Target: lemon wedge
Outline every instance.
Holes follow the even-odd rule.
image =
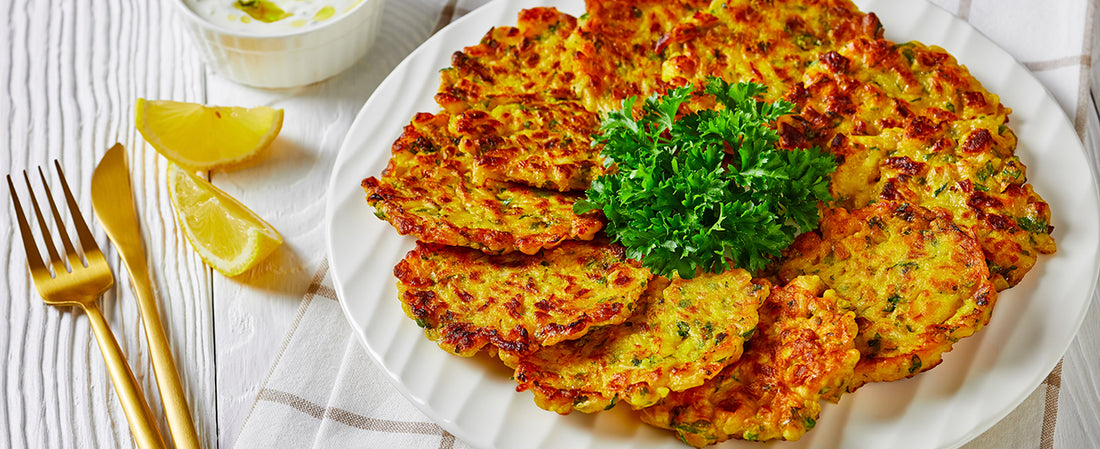
[[[247,161],[269,145],[280,132],[283,121],[283,110],[264,106],[251,108],[237,107],[208,106],[192,103],[163,100],[147,100],[140,97],[136,103],[136,127],[147,142],[170,161],[188,170],[209,170],[233,165]]]
[[[168,164],[168,189],[177,220],[187,239],[205,262],[214,269],[228,277],[236,276],[248,270],[275,250],[284,240],[271,225],[238,201],[205,180],[174,164]]]

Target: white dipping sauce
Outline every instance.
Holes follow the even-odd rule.
[[[352,9],[363,0],[182,0],[190,9],[208,22],[227,29],[259,34],[284,34],[298,31],[334,20]]]

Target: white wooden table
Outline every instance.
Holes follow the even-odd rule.
[[[0,4],[0,170],[7,174],[60,161],[87,217],[91,217],[90,174],[104,151],[117,140],[128,148],[142,229],[159,300],[201,437],[208,447],[231,447],[279,348],[303,292],[325,255],[323,213],[328,176],[346,130],[378,81],[401,61],[397,58],[377,58],[374,51],[349,71],[327,82],[289,91],[265,91],[239,86],[207,71],[176,20],[169,0],[131,1],[6,0]],[[30,284],[14,219],[0,219],[0,265],[4,277],[0,316],[0,398],[0,447],[131,448],[128,427],[83,314],[44,306]],[[214,183],[260,213],[281,231],[287,243],[257,269],[231,280],[206,269],[176,227],[164,182],[166,162],[143,142],[133,125],[133,104],[138,97],[227,105],[267,105],[286,109],[281,136],[260,162],[239,170],[210,173]],[[1100,441],[1096,428],[1100,407],[1100,313],[1096,305],[1065,359],[1058,432],[1070,432],[1069,441]],[[162,415],[133,295],[115,253],[97,223],[92,227],[113,266],[118,286],[104,296],[101,304],[158,416]],[[445,0],[389,0],[385,20],[407,21],[423,32],[416,35],[380,35],[375,46],[396,46],[409,51],[431,34],[441,17],[452,13]],[[0,195],[4,218],[12,216],[9,196]],[[457,2],[458,14],[485,1]],[[1100,127],[1092,117],[1093,136],[1100,135]]]

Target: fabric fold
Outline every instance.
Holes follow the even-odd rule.
[[[353,334],[344,317],[331,285],[327,262],[323,262],[301,304],[299,315],[288,334],[285,346],[260,392],[234,447],[243,449],[284,447],[303,448],[413,448],[463,449],[468,447],[416,409],[392,384],[385,373],[373,362]]]

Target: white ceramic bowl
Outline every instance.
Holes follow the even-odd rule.
[[[289,88],[321,81],[342,72],[359,60],[373,43],[379,26],[385,0],[362,0],[350,10],[323,23],[276,34],[234,30],[211,23],[192,10],[184,0],[173,0],[180,18],[206,61],[214,70],[230,80],[250,86],[266,88]]]

